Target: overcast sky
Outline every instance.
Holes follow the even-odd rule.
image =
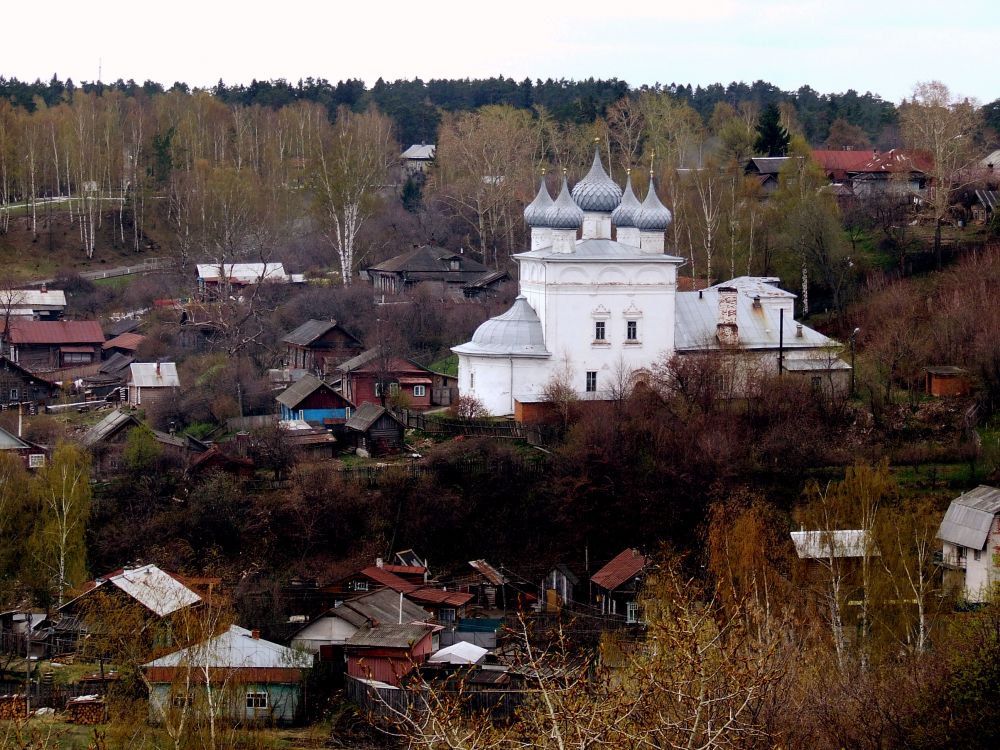
[[[0,49],[0,75],[28,80],[71,77],[75,81],[129,79],[211,86],[221,78],[228,83],[249,83],[252,79],[361,78],[370,85],[378,78],[456,78],[501,75],[522,79],[616,77],[635,85],[671,82],[701,84],[762,79],[790,91],[807,84],[822,93],[869,90],[895,102],[909,94],[915,82],[936,79],[945,82],[954,92],[986,102],[999,98],[1000,0],[673,0],[620,2],[613,0],[490,0],[399,2],[395,0],[291,0],[287,1],[151,0],[51,0],[39,3],[4,2],[4,42]]]

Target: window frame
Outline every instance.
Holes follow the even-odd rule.
[[[9,388],[9,401],[15,402],[19,400],[19,393],[20,393],[18,388]]]
[[[267,691],[255,691],[246,691],[246,708],[256,710],[265,709],[265,710],[269,708],[269,697]]]
[[[628,319],[626,322],[626,343],[634,344],[639,342],[638,323],[638,319]]]
[[[585,393],[597,393],[597,371],[586,371],[585,376]]]
[[[33,454],[29,454],[28,459],[28,468],[35,469],[45,468],[45,453],[35,453]]]
[[[634,601],[627,601],[625,609],[625,618],[627,624],[637,624],[641,623],[640,610],[638,602]]]
[[[453,607],[443,607],[438,610],[438,621],[441,622],[453,623],[457,621],[457,610]]]
[[[594,343],[599,343],[603,344],[608,342],[607,335],[607,326],[605,320],[594,320]]]
[[[421,384],[413,385],[413,397],[426,397],[426,386]]]

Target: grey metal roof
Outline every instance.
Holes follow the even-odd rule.
[[[759,173],[766,175],[770,174],[777,175],[786,162],[793,157],[753,157],[750,161],[756,168]]]
[[[84,446],[91,447],[113,435],[121,428],[130,422],[141,426],[140,421],[132,414],[118,410],[114,410],[109,413],[85,433],[81,441]]]
[[[939,528],[937,537],[950,543],[976,550],[983,550],[994,518],[1000,510],[1000,490],[983,484],[952,501]]]
[[[572,197],[576,204],[584,211],[610,213],[618,206],[622,198],[622,190],[607,174],[601,161],[599,148],[595,147],[594,159],[587,175],[575,185],[572,191]]]
[[[565,176],[564,175],[560,192],[553,205],[546,210],[543,220],[546,226],[555,229],[576,229],[580,227],[583,221],[583,210],[574,201],[570,194]]]
[[[636,227],[635,221],[641,209],[642,205],[636,196],[632,186],[630,173],[629,173],[623,195],[619,204],[612,212],[612,221],[617,227],[626,228]]]
[[[524,296],[519,294],[510,310],[486,321],[477,328],[470,342],[452,349],[457,353],[502,356],[551,356],[545,347],[544,336],[539,318]]]
[[[861,557],[865,554],[869,536],[865,530],[834,530],[828,531],[812,530],[791,532],[791,537],[795,547],[797,555],[801,559],[842,558]]]
[[[431,160],[435,157],[436,148],[436,144],[414,144],[409,147],[401,154],[401,158],[411,160]]]
[[[0,429],[0,450],[21,450],[29,448],[30,446],[18,437],[1,428]]]
[[[121,352],[117,352],[101,364],[99,371],[101,373],[120,376],[134,361],[134,356],[125,354]]]
[[[698,292],[680,292],[676,294],[675,347],[678,351],[698,351],[719,348],[716,336],[719,319],[719,296],[717,288],[709,288]],[[741,294],[737,296],[737,326],[740,346],[749,349],[777,349],[779,345],[779,310],[768,306],[754,307],[752,298]],[[807,349],[822,350],[824,354],[831,353],[827,359],[832,361],[832,353],[840,347],[839,343],[804,325],[801,329],[802,336],[797,335],[797,324],[786,315],[784,326],[783,346],[787,350]]]
[[[414,645],[433,630],[433,626],[425,624],[383,624],[375,628],[366,627],[359,630],[345,642],[347,646],[362,646],[400,648],[408,648]]]
[[[795,299],[797,295],[779,287],[780,278],[773,277],[740,276],[718,284],[712,285],[711,289],[717,289],[721,287],[731,287],[750,297],[758,296],[763,298],[767,297],[786,298]]]
[[[562,253],[554,251],[552,247],[546,247],[533,251],[516,254],[515,258],[541,259],[557,262],[578,262],[592,260],[601,261],[657,263],[662,262],[680,264],[686,262],[684,258],[665,254],[642,253],[639,248],[608,239],[592,238],[576,241],[573,253]]]
[[[346,601],[326,613],[328,616],[337,617],[359,628],[374,622],[381,624],[403,623],[407,624],[426,620],[430,615],[426,610],[389,588],[380,589]]]
[[[325,386],[331,391],[334,391],[333,387],[311,374],[307,373],[299,380],[294,383],[276,397],[276,401],[290,409],[294,409],[308,396],[318,389]]]
[[[375,359],[379,355],[380,351],[379,347],[375,347],[367,350],[356,356],[337,365],[337,370],[346,373],[363,366]]]
[[[635,226],[642,231],[649,232],[664,232],[672,220],[672,214],[661,202],[656,192],[655,185],[651,175],[648,192],[639,212],[635,219]]]
[[[252,631],[232,624],[225,632],[196,645],[172,653],[143,665],[145,667],[176,667],[187,664],[197,667],[232,668],[299,668],[306,669],[312,666],[313,658],[311,654],[305,653],[262,639],[253,637]]]
[[[554,202],[548,190],[544,176],[542,176],[537,194],[533,201],[524,209],[524,218],[529,227],[546,227],[545,218],[545,213],[554,203]]]
[[[175,363],[170,362],[152,363],[139,363],[133,362],[129,367],[130,374],[128,379],[131,384],[140,387],[179,387],[180,385]]]

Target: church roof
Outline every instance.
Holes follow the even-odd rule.
[[[685,259],[673,255],[644,253],[638,248],[605,238],[590,238],[576,241],[574,251],[570,253],[556,252],[551,246],[514,255],[515,259],[544,259],[550,261],[575,262],[585,261],[646,262],[667,262],[679,264],[684,263]]]
[[[583,211],[570,195],[567,182],[564,175],[561,191],[553,204],[546,210],[543,220],[546,226],[556,229],[576,229],[580,227],[583,221]]]
[[[680,292],[676,294],[675,337],[675,350],[680,351],[704,351],[720,348],[716,335],[719,318],[719,299],[718,288],[712,287],[699,292]],[[754,307],[752,297],[741,294],[737,297],[736,320],[740,346],[746,349],[777,349],[779,345],[779,309],[766,306]],[[786,350],[836,348],[840,346],[838,342],[806,326],[802,326],[801,337],[797,335],[797,324],[786,315],[783,336],[783,346]]]
[[[755,296],[792,299],[796,298],[795,294],[779,287],[780,278],[774,277],[740,276],[718,284],[712,285],[711,289],[717,289],[721,287],[732,287],[751,298]]]
[[[622,190],[608,175],[604,169],[600,157],[599,148],[595,147],[594,159],[591,168],[586,176],[575,185],[572,191],[572,198],[581,209],[585,211],[610,213],[617,207],[622,198]]]
[[[524,210],[524,218],[527,224],[532,227],[547,227],[545,215],[547,211],[554,203],[549,192],[545,180],[544,175],[540,181],[539,189],[535,198]]]
[[[455,353],[502,356],[551,356],[545,347],[541,323],[536,313],[524,296],[517,296],[513,305],[507,312],[486,321],[477,328],[470,342],[454,348]]]
[[[625,189],[619,205],[612,211],[612,221],[618,228],[630,228],[636,226],[635,222],[641,209],[642,205],[634,193],[631,181],[630,173],[627,178]]]

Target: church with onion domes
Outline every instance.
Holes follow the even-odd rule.
[[[666,251],[665,238],[673,215],[658,197],[653,179],[642,202],[635,194],[629,175],[623,189],[608,176],[597,149],[588,174],[570,189],[564,175],[559,195],[553,200],[543,177],[536,198],[523,210],[531,232],[530,250],[514,256],[519,268],[519,294],[509,310],[481,324],[470,341],[452,348],[459,360],[459,394],[475,397],[492,415],[511,415],[528,421],[545,402],[550,383],[558,381],[584,399],[607,399],[622,385],[623,379],[648,371],[676,354],[717,351],[724,355],[745,354],[740,360],[805,377],[826,378],[832,387],[843,388],[850,368],[837,357],[838,343],[792,319],[794,295],[778,288],[774,278],[743,277],[696,292],[677,292],[678,269],[687,261]]]

